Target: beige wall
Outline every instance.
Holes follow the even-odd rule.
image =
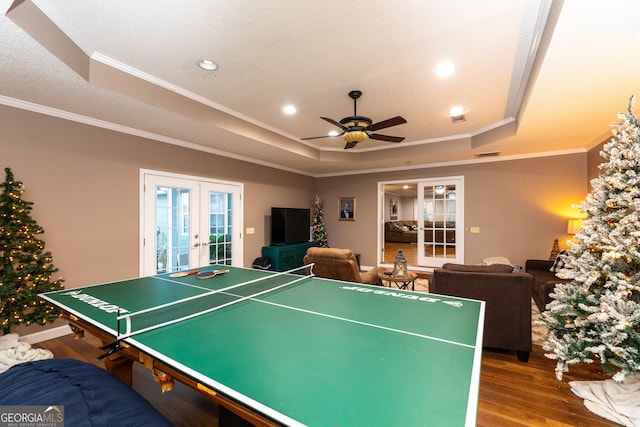
[[[7,107],[0,107],[0,157],[4,182],[4,167],[10,167],[17,179],[23,182],[26,188],[24,199],[34,203],[32,214],[45,231],[42,237],[67,288],[137,276],[139,272],[139,186],[141,168],[244,183],[244,227],[253,227],[256,233],[244,237],[244,266],[250,266],[268,240],[267,221],[271,206],[308,207],[314,193],[315,179],[244,162],[213,155]]]
[[[325,202],[329,246],[349,247],[360,253],[363,265],[372,265],[376,264],[377,228],[376,219],[378,182],[453,176],[463,176],[465,190],[465,263],[477,263],[490,256],[505,256],[521,266],[528,258],[548,258],[554,238],[558,238],[565,247],[569,237],[566,233],[567,219],[575,216],[577,211],[571,206],[583,200],[587,193],[586,154],[574,154],[562,156],[413,170],[343,177],[327,177],[318,179],[317,192]],[[337,199],[342,196],[355,196],[357,200],[357,220],[353,222],[337,221]],[[472,226],[480,228],[480,234],[471,234],[467,229]]]
[[[465,225],[481,227],[481,234],[465,234],[465,262],[476,263],[489,256],[503,255],[522,265],[527,258],[547,258],[553,239],[566,240],[566,219],[577,214],[570,206],[584,199],[587,191],[587,153],[544,158],[338,177],[312,178],[63,120],[0,105],[0,167],[11,167],[17,179],[26,184],[25,200],[34,202],[33,216],[45,230],[44,239],[67,288],[137,276],[139,271],[139,172],[141,168],[240,182],[244,184],[244,227],[253,227],[256,234],[244,236],[244,265],[248,267],[268,240],[268,217],[271,206],[308,207],[315,193],[324,198],[329,244],[335,247],[348,247],[362,254],[362,265],[376,264],[378,182],[452,176],[465,176]],[[338,221],[338,197],[356,196],[357,221]]]
[[[588,152],[587,163],[587,175],[589,183],[589,192],[592,188],[589,182],[600,174],[601,171],[598,166],[606,160],[600,154],[603,150],[606,142],[601,143],[592,149]]]

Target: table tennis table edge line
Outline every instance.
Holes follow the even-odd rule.
[[[471,427],[476,426],[478,406],[480,379],[483,346],[482,345],[484,330],[484,320],[486,305],[486,301],[481,301],[480,309],[478,317],[478,324],[476,340],[476,346],[474,354],[474,358],[472,367],[467,407],[465,427]]]
[[[115,337],[117,336],[117,331],[100,322],[94,320],[82,313],[70,307],[65,304],[50,298],[45,294],[38,294],[39,297],[43,299],[74,316],[94,326],[107,332]]]

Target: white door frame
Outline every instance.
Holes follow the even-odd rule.
[[[153,177],[166,182],[168,186],[178,186],[189,183],[189,188],[196,188],[191,206],[193,219],[202,215],[203,209],[197,209],[196,205],[201,205],[204,197],[199,196],[201,183],[206,188],[217,185],[229,189],[237,189],[233,194],[233,211],[232,266],[243,266],[243,233],[242,235],[244,217],[243,212],[243,202],[244,185],[241,183],[175,173],[145,169],[140,169],[139,180],[140,185],[139,192],[139,211],[140,215],[139,222],[140,241],[139,246],[139,272],[140,276],[148,275],[149,268],[145,268],[145,245],[152,245],[155,249],[155,210],[151,213],[145,213],[145,181],[147,177]],[[202,257],[195,253],[190,259],[199,263],[195,266],[200,266]],[[207,236],[207,243],[209,232],[202,233],[199,229],[197,234]],[[198,228],[206,222],[198,221]],[[192,245],[198,253],[199,246]]]
[[[386,206],[384,202],[384,186],[388,184],[411,183],[442,181],[460,180],[461,184],[459,197],[456,214],[457,215],[456,228],[456,251],[460,253],[460,256],[455,258],[460,261],[447,260],[450,262],[457,262],[464,263],[464,199],[463,192],[464,176],[451,176],[447,177],[415,178],[391,180],[378,182],[378,197],[377,220],[378,225],[377,252],[377,265],[392,267],[392,265],[384,263],[384,254],[383,250],[384,246],[384,210]],[[417,266],[417,270],[431,271],[434,268],[425,266]],[[416,215],[421,215],[422,211],[422,206],[416,206]],[[416,198],[419,197],[416,190]]]

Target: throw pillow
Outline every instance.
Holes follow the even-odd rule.
[[[405,232],[409,231],[409,227],[407,226],[402,226],[402,228],[401,228],[403,232]]]
[[[496,256],[494,257],[490,257],[483,260],[482,264],[485,265],[492,265],[497,264],[508,265],[514,267],[512,263],[508,258],[500,256]]]
[[[549,261],[555,261],[560,251],[559,245],[558,243],[558,239],[555,239],[553,245],[552,250],[550,254]]]
[[[566,251],[564,250],[559,252],[557,257],[555,259],[553,264],[550,269],[550,271],[556,273],[560,271],[561,269],[565,268],[565,263],[563,257],[566,253]]]

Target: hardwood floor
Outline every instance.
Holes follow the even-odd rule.
[[[570,391],[569,381],[582,380],[598,380],[606,378],[596,366],[583,365],[573,366],[562,382],[555,380],[554,362],[545,357],[542,348],[535,345],[528,363],[519,362],[514,353],[484,350],[482,362],[477,425],[489,427],[506,426],[553,426],[557,427],[576,426],[602,427],[618,425],[589,412],[584,406],[581,400]],[[162,394],[159,387],[153,380],[149,371],[137,362],[134,369],[134,388],[177,426],[218,426],[216,405],[197,392],[177,382],[174,391]],[[81,360],[104,367],[103,363],[95,361],[100,341],[90,336],[75,341],[70,334],[60,338],[39,343],[33,346],[50,349],[56,357],[68,357]],[[417,398],[416,404],[420,404],[420,399],[430,398],[426,395]]]
[[[397,255],[398,249],[402,249],[404,255],[407,260],[409,267],[418,265],[417,244],[415,243],[389,242],[385,242],[384,247],[384,263],[393,264],[395,256]],[[442,251],[438,251],[440,257],[442,255]]]
[[[384,263],[393,264],[395,256],[397,255],[398,249],[402,249],[404,255],[407,260],[409,266],[414,266],[418,265],[417,260],[417,245],[414,243],[386,242],[385,241],[384,250]]]

